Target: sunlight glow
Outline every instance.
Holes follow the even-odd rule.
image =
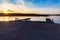
[[[6,10],[4,10],[4,14],[8,14],[8,11]]]

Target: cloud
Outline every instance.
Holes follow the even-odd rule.
[[[3,0],[3,3],[0,4],[0,10],[4,11],[4,12],[8,10],[11,10],[15,12],[16,13],[31,13],[44,14],[55,14],[60,13],[60,8],[58,8],[59,4],[59,3],[56,4],[52,6],[48,7],[36,7],[36,6],[31,0],[29,3],[26,1],[25,3],[25,0],[15,0],[16,4],[12,4],[9,0]],[[28,3],[28,4],[27,6],[26,3]],[[47,6],[47,4],[44,5]],[[33,0],[33,1],[34,1],[35,0]],[[46,3],[47,3],[47,2],[46,1]],[[55,7],[54,8],[54,6],[55,6]]]

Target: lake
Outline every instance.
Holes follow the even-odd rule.
[[[46,18],[51,18],[49,19],[53,20],[54,23],[56,23],[60,24],[60,16],[52,16],[46,17],[42,17],[30,16],[1,16],[0,19],[0,21],[12,21],[16,20],[16,18],[20,19],[31,18],[31,21],[46,21]]]

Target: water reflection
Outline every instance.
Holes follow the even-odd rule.
[[[54,21],[54,23],[60,24],[60,16],[50,16],[49,18]]]
[[[5,21],[10,21],[8,19],[10,18],[6,17],[5,16]]]
[[[46,18],[51,18],[49,19],[53,20],[54,23],[60,24],[60,16],[55,16],[43,17],[37,17],[25,16],[20,16],[22,17],[17,16],[19,17],[15,16],[8,16],[10,17],[6,16],[2,16],[4,17],[0,17],[0,21],[14,21],[15,19],[16,18],[23,19],[27,18],[31,18],[31,21],[46,21]]]
[[[15,19],[16,18],[23,19],[27,18],[31,18],[31,21],[46,21],[45,18],[46,17],[37,17],[25,16],[20,16],[22,17],[17,16],[19,17],[15,16],[2,16],[4,17],[0,17],[1,20],[0,21],[14,21]]]

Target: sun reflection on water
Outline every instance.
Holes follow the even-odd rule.
[[[9,21],[8,17],[5,17],[5,21]]]

